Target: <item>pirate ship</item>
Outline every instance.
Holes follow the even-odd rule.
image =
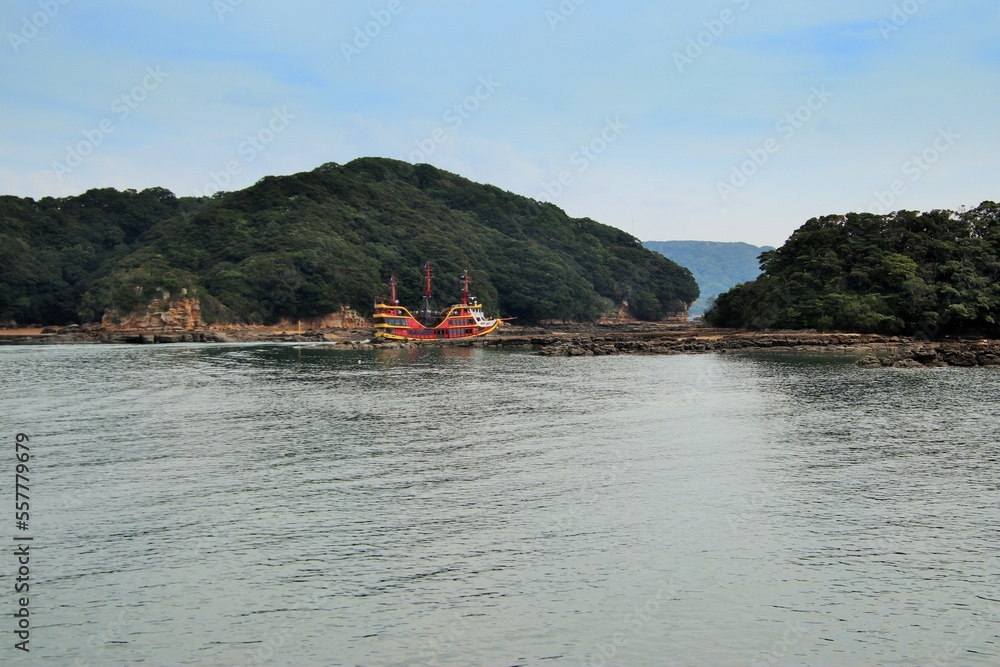
[[[396,280],[392,275],[388,285],[390,292],[389,298],[377,297],[373,318],[376,338],[394,340],[450,340],[470,338],[485,335],[497,329],[503,323],[501,318],[487,318],[476,298],[470,295],[468,269],[462,275],[463,285],[461,302],[438,310],[434,308],[432,297],[432,270],[429,262],[424,265],[425,288],[420,309],[415,316],[407,308],[400,306],[396,294]]]

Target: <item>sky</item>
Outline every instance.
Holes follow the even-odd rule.
[[[1000,6],[993,0],[846,0],[839,2],[740,0],[693,2],[622,0],[386,0],[269,2],[262,0],[5,0],[0,11],[0,194],[33,197],[74,195],[96,187],[132,188],[165,187],[181,196],[247,188],[265,175],[289,174],[371,155],[427,163],[628,231],[643,240],[739,241],[777,246],[810,217],[856,211],[959,209],[1000,198],[1000,41]]]

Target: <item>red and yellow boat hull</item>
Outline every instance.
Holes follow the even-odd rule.
[[[390,340],[453,340],[473,338],[491,333],[503,324],[501,318],[487,319],[483,313],[481,304],[456,304],[443,310],[436,324],[432,326],[425,326],[405,307],[383,303],[376,303],[373,318],[376,338]]]

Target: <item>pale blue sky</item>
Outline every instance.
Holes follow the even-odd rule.
[[[717,0],[705,3],[581,0],[386,0],[346,2],[238,0],[5,0],[0,15],[4,38],[0,48],[0,193],[34,197],[76,194],[93,187],[166,187],[181,195],[247,187],[264,175],[292,173],[368,155],[421,161],[531,197],[553,201],[573,216],[588,216],[631,232],[645,240],[704,239],[778,245],[808,217],[859,210],[957,208],[1000,197],[1000,91],[1000,7],[993,1],[885,0],[797,3],[780,0]]]

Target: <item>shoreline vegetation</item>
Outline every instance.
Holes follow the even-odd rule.
[[[155,315],[197,300],[199,325],[217,326],[305,321],[349,309],[370,318],[373,297],[385,293],[390,274],[396,277],[400,303],[419,303],[423,295],[425,262],[433,263],[436,301],[455,304],[468,271],[475,296],[486,312],[527,321],[591,321],[620,312],[626,303],[630,317],[650,321],[685,315],[700,293],[691,271],[648,249],[632,234],[588,218],[574,218],[553,204],[530,199],[429,166],[377,158],[360,158],[342,166],[332,163],[289,176],[267,176],[246,189],[203,197],[179,197],[162,187],[137,190],[94,189],[73,197],[31,199],[0,195],[0,323],[82,323],[99,321],[124,326],[137,314]]]
[[[688,324],[635,322],[610,324],[591,324],[507,325],[500,332],[479,338],[445,342],[405,342],[373,341],[371,328],[335,328],[299,330],[294,328],[255,326],[156,331],[111,329],[95,325],[0,330],[0,345],[234,343],[325,343],[337,350],[376,350],[446,346],[522,350],[544,356],[567,357],[579,356],[697,354],[766,351],[830,352],[858,356],[857,365],[865,367],[921,368],[928,367],[1000,367],[1000,340],[965,337],[930,340],[914,337],[864,333],[837,333],[806,331],[753,331],[707,327]]]
[[[987,200],[975,208],[961,211],[935,210],[927,212],[899,211],[886,215],[854,213],[813,218],[800,227],[780,248],[760,254],[762,275],[719,295],[703,317],[713,326],[761,330],[794,329],[837,330],[938,338],[942,335],[1000,337],[1000,205]]]

